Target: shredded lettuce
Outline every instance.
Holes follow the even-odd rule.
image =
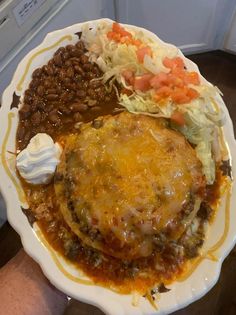
[[[133,45],[120,44],[113,41],[108,40],[107,35],[106,37],[107,32],[111,30],[111,26],[107,23],[102,23],[99,27],[91,29],[86,25],[82,30],[82,40],[85,42],[86,46],[90,53],[90,59],[98,63],[98,64],[105,73],[103,78],[105,82],[115,75],[118,82],[121,83],[121,74],[123,70],[130,69],[134,71],[136,75],[141,75],[144,73],[150,72],[156,74],[160,72],[169,72],[169,69],[164,66],[162,62],[163,58],[167,56],[170,58],[177,56],[177,48],[170,45],[167,49],[163,47],[144,35],[142,31],[135,34],[135,38],[150,46],[153,52],[153,58],[145,56],[143,64],[139,63],[138,62],[136,54],[137,47]],[[134,31],[128,30],[132,33]]]
[[[202,140],[197,145],[195,149],[198,157],[199,159],[202,163],[203,167],[203,171],[205,175],[207,182],[207,183],[212,184],[215,180],[215,163],[212,157],[211,144],[211,142]]]
[[[182,110],[185,110],[185,118],[186,122],[184,126],[180,126],[174,125],[173,128],[181,132],[188,140],[192,144],[196,145],[195,150],[197,155],[199,159],[202,163],[204,173],[208,184],[212,184],[215,179],[215,162],[214,153],[212,148],[218,134],[217,130],[223,123],[223,118],[221,113],[215,110],[211,103],[211,98],[209,97],[208,101],[204,99],[199,99],[192,102],[192,104],[182,105]],[[218,155],[217,160],[220,159]]]
[[[165,106],[161,106],[156,102],[153,99],[149,94],[150,93],[144,93],[147,94],[141,93],[134,93],[130,96],[125,95],[127,94],[121,94],[120,97],[120,101],[119,103],[125,107],[128,111],[133,112],[147,114],[152,114],[152,116],[168,118],[170,118],[172,114],[176,107],[174,106],[169,102],[166,103]]]

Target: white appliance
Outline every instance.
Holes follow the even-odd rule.
[[[48,32],[68,26],[83,21],[105,17],[115,18],[113,1],[107,0],[19,0],[3,0],[0,4],[0,24],[1,22],[1,17],[6,15],[9,17],[8,22],[4,22],[2,32],[1,31],[1,24],[0,27],[0,96],[9,83],[16,68],[18,63],[27,53],[41,42]],[[17,24],[17,19],[14,14],[14,9],[23,2],[26,3],[36,2],[34,3],[40,2],[41,6],[34,10],[21,25]],[[17,39],[14,33],[18,33],[20,40],[16,43]],[[4,50],[4,42],[8,43],[8,49]],[[1,59],[1,50],[3,55],[8,50],[7,55]],[[12,25],[11,29],[6,27],[5,23]],[[7,6],[7,10],[3,9]]]
[[[52,7],[56,4],[57,0],[48,1],[44,0],[23,0],[19,1],[13,0],[4,0],[0,2],[0,36],[1,40],[0,51],[0,60],[9,53],[12,49],[35,25]]]

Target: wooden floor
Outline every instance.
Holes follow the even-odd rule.
[[[226,259],[223,265],[219,281],[211,291],[201,299],[182,310],[172,313],[176,315],[223,315],[236,315],[236,248],[235,248]],[[201,72],[206,79],[218,86],[223,93],[225,102],[228,108],[235,127],[236,129],[236,56],[219,51],[187,56],[199,66]],[[4,265],[10,258],[14,256],[21,247],[20,238],[7,222],[0,230],[0,267]],[[95,308],[73,300],[66,311],[66,315],[98,315],[103,313]]]

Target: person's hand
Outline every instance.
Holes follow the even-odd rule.
[[[21,249],[18,254],[3,267],[0,270],[0,315],[59,315],[63,313],[67,304],[67,297],[53,286],[50,283],[43,274],[39,266]]]

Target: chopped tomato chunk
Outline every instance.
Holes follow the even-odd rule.
[[[186,71],[183,69],[178,68],[174,68],[172,69],[171,70],[171,74],[172,74],[177,77],[181,78],[183,81],[185,78]]]
[[[114,22],[112,26],[113,33],[114,32],[115,32],[119,33],[121,28],[121,25],[119,23],[115,22]]]
[[[127,70],[129,69],[125,70],[122,72],[122,75],[125,79],[127,84],[132,85],[134,84],[134,72],[131,70]]]
[[[139,90],[144,92],[145,91],[149,90],[151,88],[150,84],[150,80],[152,77],[152,75],[150,74],[144,74],[144,75],[137,77],[135,77],[134,82],[134,89]]]
[[[190,101],[190,97],[187,94],[187,93],[186,89],[176,89],[172,92],[171,97],[172,99],[175,103],[180,104],[188,103]]]
[[[115,34],[111,31],[110,30],[107,34],[107,38],[111,40],[113,39],[113,34]]]
[[[184,114],[178,111],[174,111],[172,115],[171,116],[171,120],[177,124],[181,126],[182,126],[186,123],[185,122]]]
[[[200,83],[200,81],[199,76],[197,72],[186,72],[185,77],[185,82],[186,84],[190,84],[199,85]]]
[[[170,69],[178,68],[180,69],[184,69],[184,63],[182,59],[183,58],[178,57],[172,58],[165,57],[163,61],[164,66]]]
[[[112,30],[107,33],[107,38],[110,40],[114,40],[115,42],[130,45],[130,44],[134,45],[139,48],[139,47],[143,45],[142,41],[138,39],[135,39],[130,32],[126,31],[124,27],[123,27],[118,23],[114,22],[112,26]]]
[[[117,42],[119,42],[121,38],[120,34],[118,33],[116,33],[111,31],[107,33],[107,35],[108,39],[113,40]]]
[[[120,37],[120,40],[119,41],[120,43],[129,45],[131,42],[131,40],[129,38],[125,37]],[[120,36],[120,34],[118,35]]]
[[[137,58],[140,63],[143,63],[145,55],[153,56],[152,55],[152,51],[150,47],[148,46],[143,46],[145,47],[138,48],[136,52]]]
[[[160,73],[156,75],[151,79],[150,83],[151,87],[154,87],[152,88],[157,89],[164,85],[168,85],[169,80],[168,79],[168,74],[164,73],[165,72],[160,72]]]
[[[173,91],[170,87],[166,86],[164,86],[160,88],[156,91],[158,92],[155,94],[164,98],[169,97]]]
[[[175,75],[171,73],[169,74],[168,75],[168,84],[173,87],[184,87],[184,82],[182,78]]]
[[[120,34],[122,37],[126,36],[131,38],[132,36],[132,34],[130,32],[126,31],[124,27],[122,27],[119,23],[115,22],[114,21],[112,28],[113,32]]]
[[[137,39],[133,39],[133,45],[137,46],[138,47],[142,45],[142,44],[141,40]]]
[[[199,95],[199,94],[195,89],[189,88],[188,87],[187,94],[190,98],[190,99],[194,99],[200,96]]]
[[[178,88],[173,91],[171,95],[172,100],[176,103],[178,104],[182,104],[187,103],[196,98],[199,96],[199,93],[195,90],[191,88],[185,87],[183,88]]]
[[[141,45],[141,41],[134,39],[131,33],[125,30],[124,26],[123,28],[119,23],[114,22],[112,26],[112,31],[110,31],[107,33],[107,37],[109,40],[113,40],[119,43],[130,45],[128,44],[132,44],[138,47],[139,46]]]

